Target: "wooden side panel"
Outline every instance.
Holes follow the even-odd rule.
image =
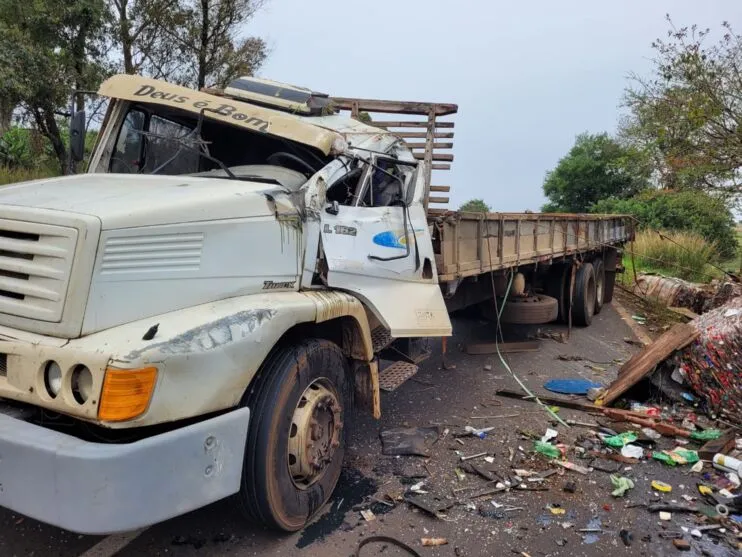
[[[438,211],[429,215],[439,231],[440,247],[439,278],[444,281],[517,266],[543,262],[613,245],[619,245],[631,238],[632,230],[629,219],[624,217],[537,214],[533,213],[515,214],[482,214]]]

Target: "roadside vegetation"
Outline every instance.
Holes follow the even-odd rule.
[[[645,230],[638,233],[633,245],[627,246],[627,252],[633,249],[634,257],[628,252],[623,260],[627,269],[626,277],[633,277],[632,265],[637,271],[652,272],[668,276],[673,276],[695,282],[704,282],[721,275],[720,271],[710,265],[720,263],[720,256],[716,244],[708,241],[699,235],[692,232],[661,232]]]
[[[648,75],[631,77],[624,99],[624,114],[617,134],[580,134],[572,148],[545,177],[543,188],[548,201],[543,210],[549,212],[588,212],[632,215],[639,232],[634,246],[635,258],[625,258],[629,279],[635,271],[650,271],[697,281],[706,281],[724,274],[714,264],[731,271],[740,271],[742,235],[732,215],[740,209],[740,192],[742,188],[742,144],[738,140],[742,129],[742,38],[727,22],[712,30],[695,27],[677,27],[668,16],[668,31],[666,37],[653,42],[653,69]]]

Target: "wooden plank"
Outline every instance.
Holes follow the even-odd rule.
[[[441,197],[431,196],[430,195],[429,200],[430,203],[445,204],[449,202],[449,197]]]
[[[699,457],[704,460],[712,460],[715,454],[719,453],[726,454],[734,447],[736,435],[734,429],[729,429],[721,433],[723,434],[718,439],[707,441],[698,451]]]
[[[426,121],[372,121],[371,125],[388,128],[390,127],[427,128],[429,123]],[[454,122],[438,122],[434,123],[436,128],[454,128]]]
[[[406,101],[399,101],[368,99],[353,98],[333,97],[332,101],[335,107],[345,110],[352,110],[355,105],[360,111],[371,112],[380,112],[394,114],[413,114],[428,115],[432,109],[436,116],[442,116],[454,114],[458,111],[458,105],[449,103],[437,103]]]
[[[437,161],[447,161],[451,162],[455,159],[453,154],[448,154],[432,153],[432,160]],[[425,153],[413,153],[414,157],[419,160],[423,160],[425,157]]]
[[[553,405],[565,408],[583,411],[593,413],[602,413],[602,409],[592,405],[554,397],[537,395],[538,399],[542,402],[549,405]],[[497,390],[494,395],[521,400],[528,402],[536,402],[533,398],[522,392],[518,392],[506,390]]]
[[[427,139],[427,132],[391,132],[395,135],[403,138],[416,139]],[[453,132],[435,132],[433,135],[434,139],[451,139],[455,136]]]
[[[432,170],[450,170],[451,166],[450,164],[432,164],[431,166]]]
[[[500,353],[514,353],[538,351],[540,348],[540,342],[536,341],[524,341],[522,342],[485,343],[470,344],[466,345],[466,353],[472,355],[479,355],[496,354],[499,347]]]
[[[433,143],[433,149],[453,149],[453,142],[449,142],[443,143],[442,141],[438,143]],[[409,143],[408,141],[407,146],[411,149],[425,149],[427,144],[423,143]]]
[[[431,185],[430,187],[430,191],[433,192],[449,192],[450,190],[450,186],[444,185]]]
[[[620,368],[617,379],[609,386],[604,394],[596,403],[602,405],[609,405],[652,371],[659,363],[663,361],[676,351],[687,346],[699,336],[699,332],[692,326],[688,324],[676,324],[654,342],[632,357]]]

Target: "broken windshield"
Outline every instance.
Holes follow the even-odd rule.
[[[225,124],[203,116],[149,105],[131,105],[123,118],[117,135],[111,140],[110,155],[107,170],[113,173],[183,175],[253,180],[276,183],[295,190],[331,159],[305,146],[283,139]]]

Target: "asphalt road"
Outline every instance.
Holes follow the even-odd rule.
[[[493,327],[473,317],[459,317],[454,320],[455,337],[449,342],[449,366],[456,369],[442,369],[439,351],[422,365],[418,375],[394,392],[382,395],[383,418],[377,422],[365,416],[358,417],[343,479],[324,513],[303,531],[292,535],[278,534],[245,522],[227,500],[139,532],[106,538],[77,536],[0,509],[0,556],[124,557],[155,556],[286,556],[298,554],[323,557],[350,556],[362,538],[374,534],[396,537],[426,556],[535,555],[595,555],[618,551],[627,555],[656,555],[677,553],[671,542],[658,534],[679,529],[691,519],[676,515],[670,524],[660,524],[642,508],[625,508],[628,501],[645,501],[651,496],[650,479],[661,479],[675,484],[675,498],[696,484],[681,471],[664,469],[657,463],[641,464],[641,470],[621,472],[633,475],[637,486],[627,499],[612,499],[609,474],[597,471],[585,476],[572,472],[551,476],[543,485],[549,490],[500,494],[451,508],[442,521],[401,502],[390,508],[371,499],[402,494],[406,476],[425,475],[425,489],[444,500],[454,488],[480,486],[485,480],[470,476],[459,482],[454,473],[458,458],[455,449],[467,455],[482,451],[495,454],[495,466],[510,470],[510,449],[523,469],[548,470],[547,462],[527,455],[532,443],[516,433],[519,428],[543,434],[551,419],[534,404],[493,396],[501,388],[516,389],[515,383],[495,356],[467,356],[462,350],[465,343],[477,340],[492,340]],[[611,307],[606,307],[589,329],[575,329],[567,344],[544,339],[538,352],[510,355],[512,369],[534,390],[543,393],[544,380],[554,377],[581,377],[607,383],[615,376],[618,360],[625,360],[633,349],[622,340],[632,332]],[[434,446],[431,458],[381,456],[380,430],[400,426],[424,426],[433,424],[450,429],[450,434]],[[456,443],[453,434],[468,424],[495,427],[483,441],[469,436]],[[397,548],[380,545],[365,547],[361,555],[408,555]],[[480,515],[494,508],[493,499],[499,504],[524,508],[501,517]],[[693,554],[709,551],[722,556],[726,550],[705,540],[693,543]],[[582,435],[580,429],[559,427],[560,439],[570,443]],[[420,538],[445,537],[449,544],[439,547],[421,547]],[[578,531],[600,519],[602,533],[592,538]],[[633,544],[626,548],[617,534],[622,528],[632,532]],[[561,417],[590,421],[583,413],[561,410]],[[564,493],[562,486],[571,479],[578,485],[576,494]],[[358,511],[371,508],[378,517],[367,523]],[[580,356],[595,361],[559,361],[559,355]],[[564,515],[552,514],[545,506],[557,504],[566,511]],[[473,417],[518,414],[510,418],[477,418]],[[544,326],[545,331],[565,331],[557,326]]]

